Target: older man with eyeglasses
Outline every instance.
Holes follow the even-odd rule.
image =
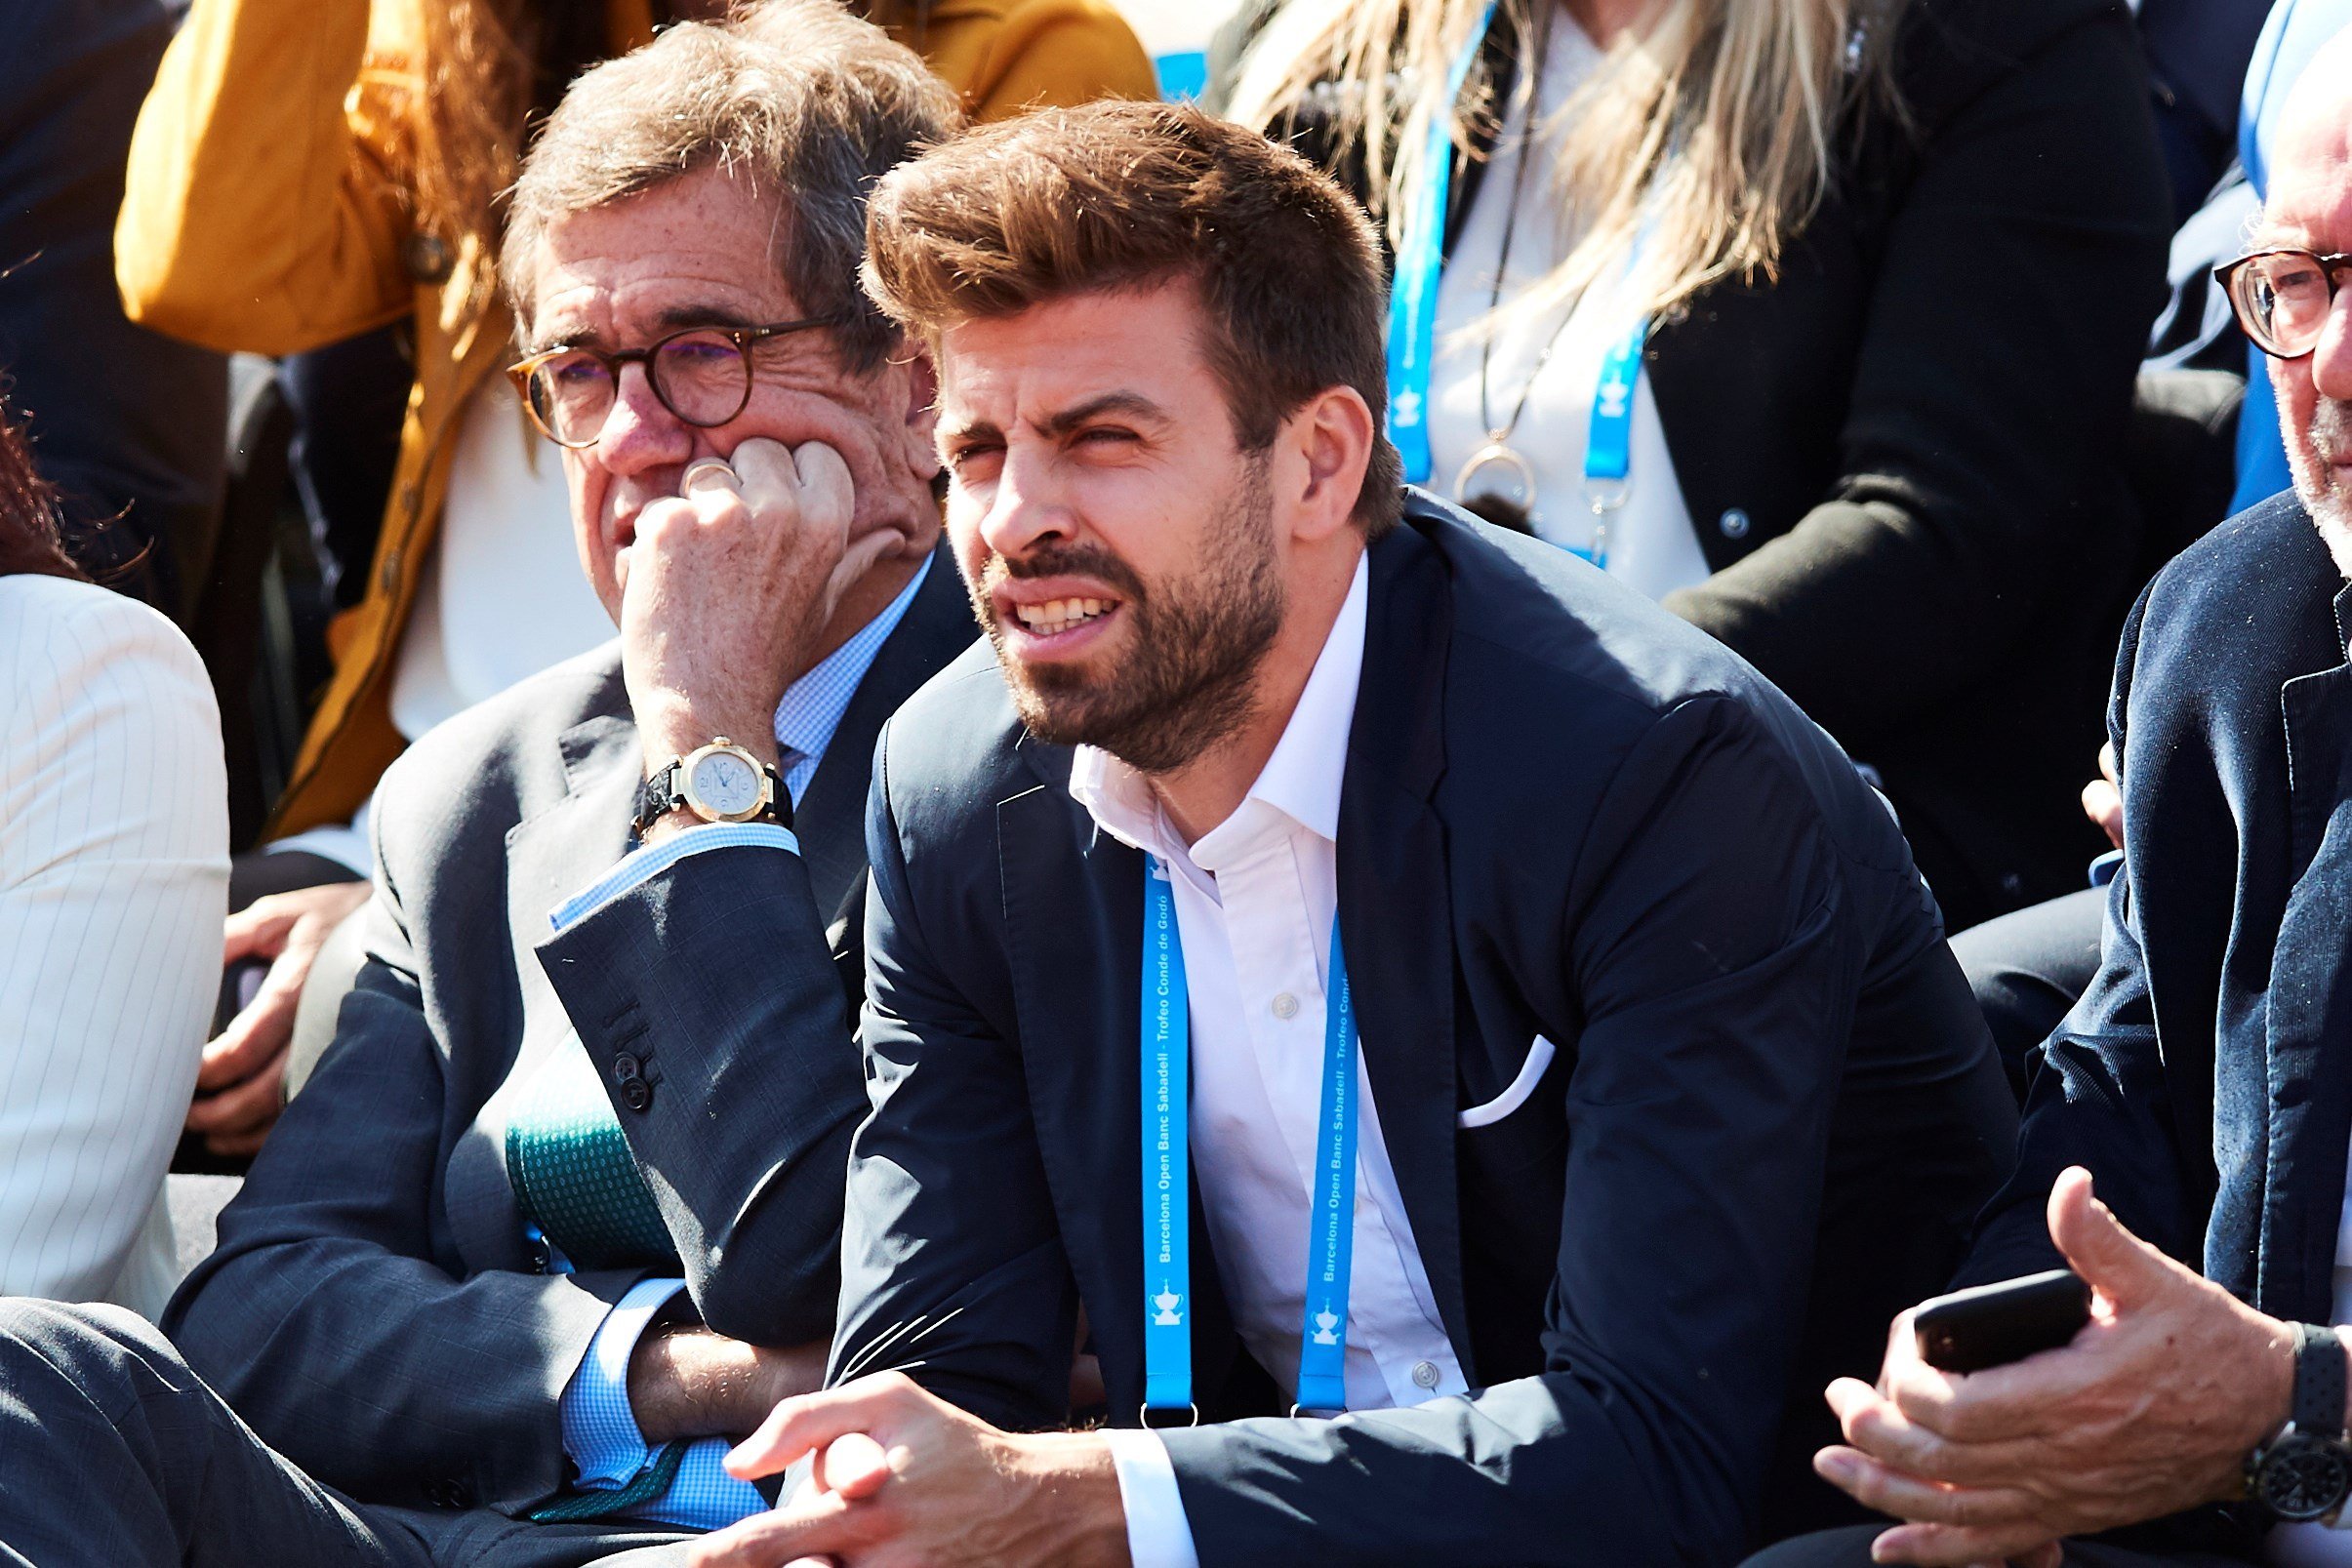
[[[626,1553],[633,1564],[674,1559],[689,1535],[766,1508],[717,1462],[781,1397],[816,1387],[834,1320],[845,1154],[866,1096],[851,1021],[862,977],[863,819],[871,758],[882,720],[975,635],[954,565],[939,562],[928,364],[857,291],[867,189],[887,168],[957,128],[955,98],[910,53],[824,0],[775,0],[750,31],[685,24],[578,83],[544,134],[514,193],[505,267],[529,353],[515,372],[535,416],[562,450],[581,562],[622,636],[435,729],[390,768],[373,821],[379,869],[365,962],[330,1047],[220,1224],[221,1242],[154,1330],[112,1310],[0,1302],[0,1562],[69,1566],[299,1563],[308,1568],[566,1567]],[[718,976],[757,974],[756,999],[717,1009]]]
[[[1878,1387],[1843,1381],[1827,1390],[1847,1441],[1816,1456],[1821,1474],[1904,1523],[1793,1542],[1754,1559],[1754,1568],[1886,1562],[2118,1568],[2149,1562],[2352,1566],[2352,1446],[2346,1443],[2347,1337],[2352,1306],[2352,33],[2323,49],[2302,77],[2283,127],[2261,224],[2246,257],[2218,270],[2247,333],[2269,356],[2294,489],[2220,526],[2159,576],[2127,625],[2110,723],[2120,766],[2127,859],[2109,901],[2101,976],[2038,1055],[2014,1180],[1990,1209],[1962,1284],[1986,1284],[2066,1263],[2093,1288],[2090,1318],[2066,1346],[1976,1372],[1949,1374],[1926,1363],[1908,1315],[1897,1320]]]

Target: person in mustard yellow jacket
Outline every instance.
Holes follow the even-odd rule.
[[[393,481],[362,600],[329,628],[335,668],[264,837],[324,851],[317,874],[275,878],[277,884],[365,873],[364,836],[351,829],[383,771],[424,726],[611,633],[570,568],[559,466],[532,443],[500,371],[512,358],[511,321],[496,288],[497,196],[512,180],[527,126],[586,65],[649,42],[658,23],[716,17],[727,0],[194,0],[139,118],[115,241],[117,278],[130,317],[160,332],[217,348],[287,356],[406,321],[416,366]],[[978,120],[1106,96],[1153,97],[1152,63],[1108,0],[870,0],[853,6],[922,56]],[[364,897],[364,882],[329,882],[261,899],[229,918],[227,954],[269,963],[257,994],[208,1050],[189,1125],[219,1154],[251,1154],[275,1119],[299,992],[322,943]],[[454,496],[476,522],[441,548]],[[460,646],[465,594],[476,612],[471,645]]]

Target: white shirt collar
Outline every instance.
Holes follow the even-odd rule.
[[[1069,790],[1103,830],[1124,843],[1170,861],[1184,856],[1207,870],[1229,862],[1234,852],[1262,832],[1266,808],[1326,840],[1335,842],[1348,745],[1361,674],[1367,623],[1368,565],[1360,555],[1349,591],[1275,749],[1235,815],[1205,834],[1187,853],[1146,779],[1127,763],[1094,745],[1075,747]]]

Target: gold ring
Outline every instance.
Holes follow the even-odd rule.
[[[724,459],[705,458],[691,462],[680,476],[679,493],[683,495],[690,493],[699,475],[710,473],[721,476],[720,482],[727,488],[741,493],[741,477]]]

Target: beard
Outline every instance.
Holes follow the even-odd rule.
[[[2352,402],[2322,396],[2317,398],[2308,427],[2301,442],[2289,441],[2290,465],[2297,497],[2320,530],[2339,569],[2348,578],[2352,578],[2352,495],[2342,481],[2340,464],[2352,461]]]
[[[993,556],[971,588],[974,607],[1008,679],[1019,716],[1030,733],[1053,744],[1093,744],[1145,773],[1163,773],[1181,766],[1240,730],[1255,712],[1254,675],[1281,626],[1287,596],[1278,571],[1266,461],[1249,460],[1239,482],[1224,499],[1204,535],[1213,548],[1192,575],[1148,586],[1127,563],[1101,546],[1046,546],[1015,560]],[[1002,577],[1034,578],[1066,574],[1094,578],[1117,591],[1128,623],[1126,651],[1112,667],[1055,663],[1029,665],[1008,653],[990,590]]]

